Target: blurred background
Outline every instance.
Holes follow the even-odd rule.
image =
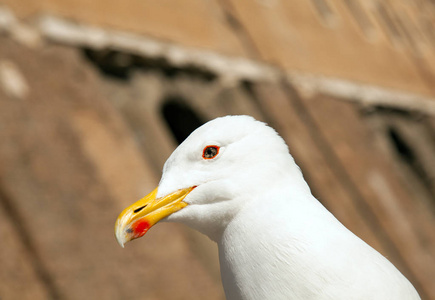
[[[194,129],[210,119],[229,114],[248,114],[273,126],[284,137],[314,194],[341,222],[392,261],[411,281],[424,299],[435,299],[435,4],[432,0],[256,0],[160,0],[103,0],[0,0],[0,299],[224,299],[215,244],[203,236],[179,224],[158,223],[145,237],[128,244],[124,250],[116,243],[113,231],[115,219],[124,208],[149,192],[158,184],[164,162],[179,143]]]

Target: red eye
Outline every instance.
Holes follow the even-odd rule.
[[[219,152],[219,147],[214,145],[209,145],[211,146],[207,146],[204,148],[202,157],[205,159],[211,159],[217,156]]]

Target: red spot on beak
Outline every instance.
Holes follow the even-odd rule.
[[[138,238],[143,236],[149,229],[150,228],[150,224],[146,221],[142,220],[139,220],[132,225],[132,228],[134,232],[134,238]]]

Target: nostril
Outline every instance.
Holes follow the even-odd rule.
[[[148,205],[144,205],[144,206],[138,208],[134,210],[134,213],[138,213],[139,212]]]

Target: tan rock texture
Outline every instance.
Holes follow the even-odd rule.
[[[115,0],[95,1],[73,0],[1,0],[0,4],[8,5],[20,18],[31,18],[43,14],[50,14],[63,17],[86,24],[141,34],[184,46],[215,51],[226,55],[248,57],[270,63],[288,70],[304,72],[347,79],[420,94],[434,96],[435,66],[435,38],[434,34],[435,4],[429,0],[418,1],[338,0],[283,1],[277,0],[248,1],[242,0],[223,0],[205,1],[197,0],[167,1],[131,0],[119,2]]]
[[[158,179],[136,144],[130,130],[118,113],[102,95],[97,76],[74,51],[51,46],[41,51],[30,50],[2,38],[0,44],[0,56],[14,63],[27,79],[31,93],[27,99],[13,99],[0,92],[0,149],[1,231],[2,248],[0,255],[2,263],[0,295],[1,299],[45,299],[49,298],[74,299],[222,299],[221,283],[211,277],[192,252],[184,228],[165,223],[148,235],[148,239],[123,249],[115,241],[113,232],[114,220],[125,206],[146,193],[156,185]]]

